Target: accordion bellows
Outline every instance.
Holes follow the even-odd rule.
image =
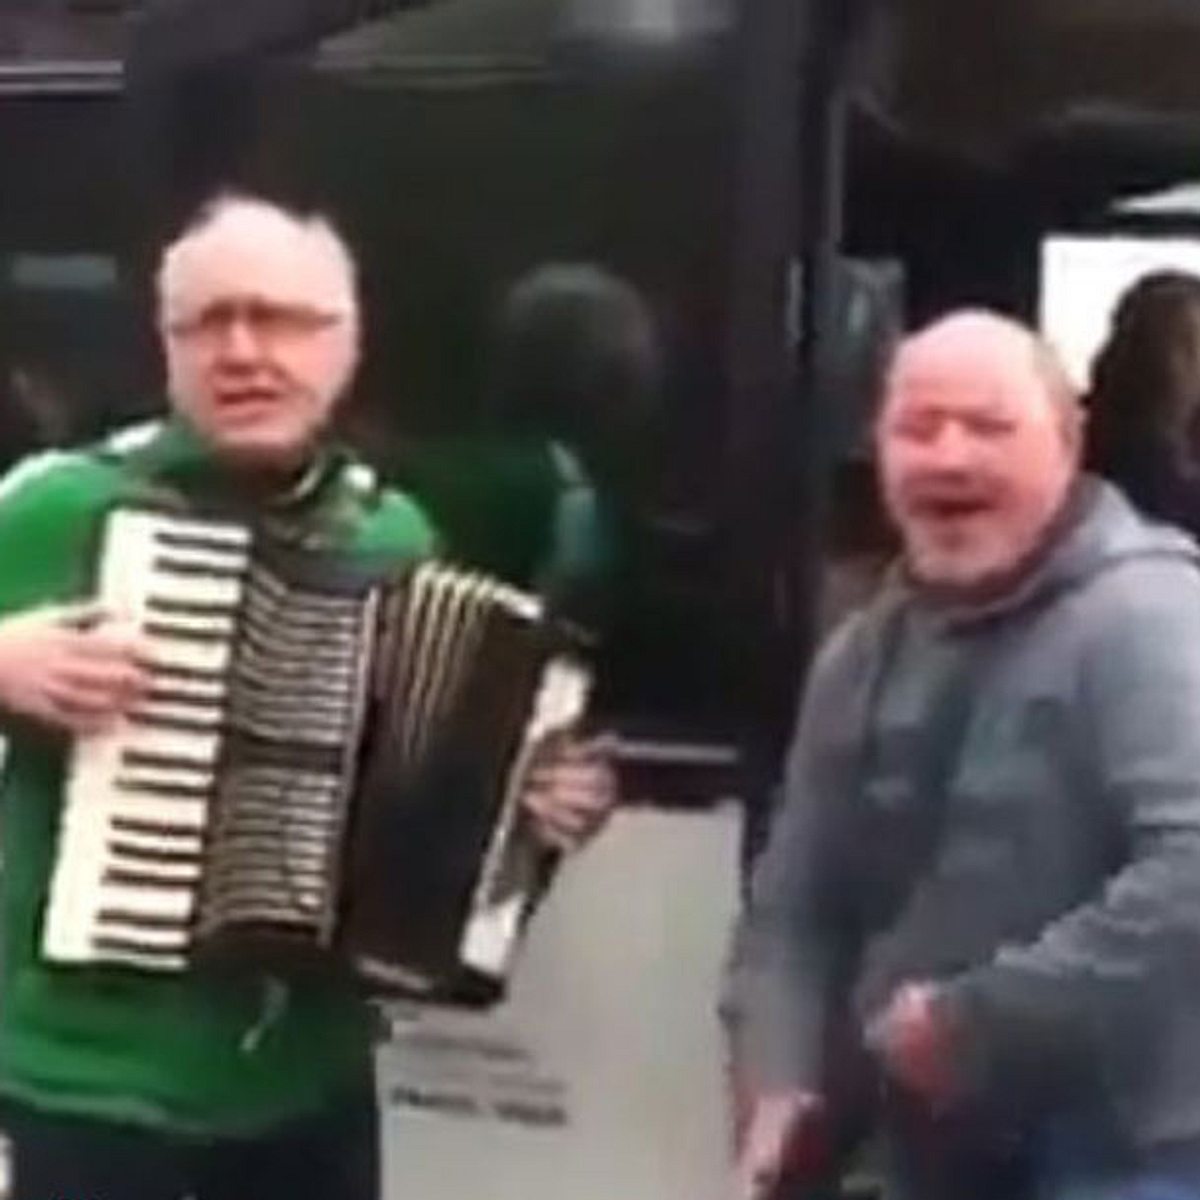
[[[151,971],[181,971],[204,961],[273,966],[281,960],[346,965],[372,990],[447,997],[501,991],[542,873],[542,859],[522,821],[519,801],[529,769],[549,741],[576,726],[584,714],[590,681],[576,638],[546,616],[539,599],[474,573],[430,562],[380,574],[330,554],[279,545],[232,521],[120,508],[108,518],[99,563],[98,600],[137,627],[146,648],[150,692],[111,731],[78,740],[72,757],[42,937],[43,957],[59,964],[104,963]]]

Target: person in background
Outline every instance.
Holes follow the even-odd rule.
[[[1107,338],[1094,359],[1086,404],[1089,415],[1087,458],[1090,469],[1116,483],[1147,514],[1200,534],[1200,277],[1182,271],[1162,271],[1141,277],[1118,298]]]
[[[1200,550],[1183,532],[1146,522],[1115,488],[1080,471],[1084,417],[1060,363],[1028,329],[988,312],[954,313],[903,342],[889,373],[875,434],[883,493],[902,543],[902,562],[874,599],[829,636],[810,675],[789,760],[782,808],[760,861],[735,944],[724,1002],[743,1107],[737,1178],[743,1200],[774,1195],[796,1170],[837,1176],[853,1133],[873,1127],[883,1133],[890,1195],[926,1200],[1020,1200],[1067,1197],[1112,1200],[1200,1197],[1200,590]]]
[[[657,391],[661,367],[655,322],[646,304],[631,285],[596,265],[566,263],[538,266],[512,284],[501,303],[492,338],[482,423],[464,436],[407,444],[395,469],[396,478],[431,512],[452,557],[548,595],[557,606],[588,625],[604,625],[611,584],[622,557],[622,506]]]

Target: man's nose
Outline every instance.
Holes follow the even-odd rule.
[[[233,316],[223,325],[218,346],[218,354],[221,361],[228,363],[252,362],[260,357],[262,348],[261,339],[245,316],[239,314]]]
[[[971,462],[972,448],[972,439],[961,423],[953,421],[944,421],[929,445],[929,457],[934,464],[944,470],[952,470],[966,467]]]

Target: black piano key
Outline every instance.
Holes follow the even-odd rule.
[[[112,831],[137,835],[160,837],[165,839],[182,838],[199,838],[203,832],[194,825],[183,824],[120,816],[114,816],[110,823]]]
[[[139,708],[130,712],[127,717],[130,723],[140,727],[203,735],[210,735],[220,732],[223,724],[221,719],[204,721],[148,712]]]
[[[181,933],[186,933],[189,927],[189,922],[170,915],[145,913],[118,907],[102,907],[96,915],[96,925],[116,925],[154,930],[177,930]]]
[[[186,708],[209,712],[220,712],[221,706],[218,700],[183,689],[151,684],[141,698],[150,703],[175,705]]]
[[[195,888],[195,882],[191,880],[165,878],[157,874],[122,867],[110,866],[104,870],[101,880],[103,885],[173,891],[189,891]]]
[[[190,600],[172,597],[152,596],[146,600],[146,608],[149,612],[166,616],[184,616],[221,621],[231,621],[236,615],[237,609],[235,605],[219,602]]]
[[[153,796],[168,800],[210,800],[214,791],[212,782],[201,784],[185,784],[133,777],[118,774],[113,784],[118,791],[128,794],[140,794]]]
[[[216,534],[205,534],[198,531],[185,532],[180,530],[157,529],[153,537],[157,544],[172,550],[197,551],[235,556],[246,558],[248,552],[247,543],[239,539],[223,538]]]
[[[207,776],[213,776],[214,766],[211,760],[193,758],[183,755],[171,755],[131,748],[121,752],[121,766],[132,768],[160,769],[171,771],[193,771]]]
[[[216,645],[227,644],[230,639],[230,631],[225,629],[217,630],[206,630],[189,625],[160,620],[147,620],[143,626],[143,633],[148,636],[162,640],[177,641],[195,644]]]
[[[205,578],[230,581],[240,581],[245,576],[245,567],[241,565],[224,566],[210,561],[206,562],[187,559],[165,554],[156,556],[151,563],[151,572],[191,578]]]
[[[118,859],[164,865],[197,866],[201,856],[199,849],[191,851],[147,846],[143,843],[132,843],[115,838],[107,840],[107,847],[109,854]]]
[[[183,955],[187,948],[185,944],[175,947],[165,947],[152,941],[143,941],[131,936],[121,936],[97,933],[92,935],[91,942],[94,950],[100,953],[134,954],[144,958],[176,959]]]
[[[224,683],[228,676],[227,671],[214,669],[192,667],[168,662],[153,658],[140,659],[140,665],[155,677],[168,680]]]

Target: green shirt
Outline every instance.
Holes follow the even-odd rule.
[[[175,1134],[250,1133],[309,1112],[370,1086],[370,1013],[344,982],[190,975],[163,977],[126,969],[47,965],[39,956],[41,925],[61,809],[69,740],[16,719],[6,719],[10,755],[0,787],[5,865],[0,881],[0,1093],[44,1110],[146,1125]],[[220,495],[227,486],[199,443],[181,424],[165,423],[127,431],[90,450],[40,455],[17,466],[0,485],[0,614],[84,597],[91,594],[101,520],[118,503],[131,499]],[[318,478],[268,517],[282,533],[302,543],[399,561],[430,553],[433,533],[420,511],[399,493],[379,488],[364,465],[330,451]]]

